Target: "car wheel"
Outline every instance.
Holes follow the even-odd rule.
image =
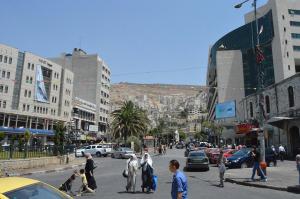
[[[210,167],[208,167],[207,166],[206,171],[209,171],[210,169]]]
[[[248,165],[245,163],[244,162],[241,166],[242,169],[248,168]]]
[[[114,158],[114,154],[111,154],[111,158]]]
[[[272,160],[270,163],[269,161],[268,167],[275,167],[275,164]]]
[[[97,157],[101,157],[101,153],[99,152],[97,152],[96,155]]]
[[[107,157],[109,155],[106,154],[104,155],[103,156],[103,157]]]

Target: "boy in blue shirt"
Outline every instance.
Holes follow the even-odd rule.
[[[172,188],[171,193],[172,199],[188,199],[187,184],[187,179],[183,172],[182,172],[178,170],[180,166],[179,162],[176,160],[172,160],[169,164],[169,169],[174,175],[173,174]]]

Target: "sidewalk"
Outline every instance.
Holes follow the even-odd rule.
[[[26,176],[35,174],[46,173],[57,172],[65,170],[74,169],[84,166],[86,161],[85,158],[76,158],[75,160],[68,164],[48,165],[50,166],[45,167],[30,169],[26,169],[10,171],[5,171],[7,172],[9,176]]]
[[[295,192],[300,193],[300,187],[296,188],[296,189],[292,187],[298,184],[299,175],[294,161],[288,161],[282,162],[278,161],[277,167],[268,167],[267,169],[267,173],[268,181],[266,182],[260,181],[258,177],[256,176],[257,180],[253,181],[251,179],[252,172],[252,168],[244,169],[230,169],[226,171],[226,181],[229,182],[247,186],[272,189],[282,191],[291,191]]]

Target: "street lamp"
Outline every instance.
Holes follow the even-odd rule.
[[[259,110],[259,116],[258,121],[259,119],[259,124],[261,128],[258,129],[258,136],[260,141],[260,145],[261,157],[262,161],[265,162],[265,144],[264,135],[262,131],[263,131],[263,107],[262,105],[263,97],[262,92],[261,92],[263,88],[263,72],[261,66],[261,64],[257,62],[257,51],[259,48],[260,43],[258,26],[257,11],[257,0],[253,0],[254,13],[256,34],[256,44],[254,52],[255,54],[255,62],[258,69],[259,79],[258,77],[259,84],[257,94],[258,92],[258,97],[257,102]],[[246,0],[241,3],[234,6],[236,8],[240,8],[242,7],[244,3],[246,3],[251,0]]]

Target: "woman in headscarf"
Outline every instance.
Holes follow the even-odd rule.
[[[93,173],[93,171],[95,168],[94,162],[91,154],[90,153],[86,153],[85,156],[86,158],[85,173],[88,183],[88,187],[92,189],[93,190],[95,190],[97,187],[95,179]]]
[[[152,183],[153,175],[153,162],[151,156],[147,153],[145,153],[141,160],[142,176],[142,189],[143,193],[145,191],[144,189],[146,188],[148,193],[150,191],[152,188],[153,181]]]
[[[132,191],[134,194],[135,190],[136,182],[136,178],[138,167],[138,160],[135,154],[132,154],[130,158],[126,162],[126,166],[128,173],[127,182],[126,191]]]

